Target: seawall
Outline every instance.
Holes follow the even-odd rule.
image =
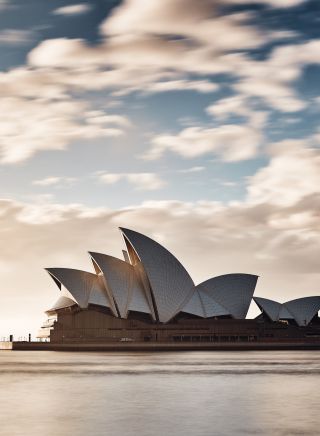
[[[100,351],[107,352],[149,351],[155,352],[164,351],[195,351],[199,350],[214,351],[236,351],[273,350],[320,350],[320,341],[312,342],[290,341],[292,342],[262,342],[232,343],[228,342],[210,343],[148,343],[143,342],[127,343],[89,343],[73,344],[61,343],[61,344],[46,342],[0,342],[0,350],[43,351]]]

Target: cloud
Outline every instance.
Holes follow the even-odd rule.
[[[111,12],[111,16],[100,26],[103,34],[116,37],[125,35],[132,39],[150,35],[168,36],[177,35],[192,42],[209,47],[216,52],[235,49],[256,47],[268,40],[268,33],[259,31],[256,27],[246,24],[253,17],[247,13],[223,15],[219,15],[220,2],[209,0],[204,0],[200,3],[195,4],[192,0],[164,0],[160,3],[156,0],[150,0],[146,2],[142,0],[126,0]]]
[[[71,177],[70,177],[50,176],[52,177],[47,177],[42,179],[36,180],[33,181],[32,184],[38,186],[48,186],[59,185],[63,184],[64,186],[72,184],[78,179]]]
[[[234,96],[225,98],[217,101],[211,105],[206,108],[206,112],[210,115],[216,120],[223,122],[230,119],[234,116],[239,116],[245,118],[245,121],[253,128],[258,129],[262,129],[265,125],[267,121],[268,113],[257,109],[257,104],[253,105],[252,101],[244,95],[239,94]]]
[[[211,92],[217,90],[217,84],[207,80],[203,76],[227,73],[237,79],[236,90],[246,95],[254,95],[264,100],[269,105],[281,111],[296,111],[304,108],[303,104],[293,91],[290,82],[300,74],[303,64],[312,62],[312,56],[290,64],[272,58],[257,62],[245,54],[245,50],[259,47],[276,39],[285,39],[293,35],[285,31],[270,32],[255,26],[254,14],[246,12],[221,15],[220,2],[205,0],[196,6],[192,0],[151,0],[147,2],[140,0],[126,0],[116,7],[101,25],[101,33],[105,37],[99,45],[89,46],[84,40],[62,38],[43,41],[29,53],[28,62],[33,68],[51,68],[57,75],[58,82],[83,89],[98,88],[114,88],[116,95],[123,95],[129,92],[139,91],[143,93],[164,92],[175,90],[195,90],[199,92]],[[303,2],[297,0],[283,1],[266,0],[259,3],[277,7],[291,7]],[[72,69],[74,74],[62,74],[61,69]],[[304,46],[297,44],[296,51],[303,53]]]
[[[33,40],[34,36],[34,32],[29,30],[13,29],[5,29],[0,31],[0,45],[24,45],[29,43]],[[1,9],[1,2],[0,4],[0,11]]]
[[[37,70],[21,67],[19,68],[15,68],[7,72],[0,72],[0,91],[2,97],[21,97],[29,99],[31,98],[38,99],[52,99],[56,100],[61,99],[66,99],[68,96],[66,84],[62,83],[58,79],[51,71],[45,70]]]
[[[115,127],[111,124],[119,124],[119,119],[106,119],[96,123],[96,115],[88,114],[79,118],[79,114],[86,113],[87,104],[79,100],[49,101],[38,99],[29,99],[4,97],[0,101],[0,162],[7,164],[20,162],[29,158],[37,152],[45,150],[63,150],[72,142],[78,139],[91,139],[101,137],[117,137],[125,133],[119,127]]]
[[[306,103],[298,98],[290,87],[283,84],[278,79],[271,76],[270,78],[259,79],[249,78],[241,81],[233,87],[238,91],[247,95],[259,97],[269,105],[275,109],[284,112],[296,112],[306,108]]]
[[[28,65],[0,73],[0,93],[5,98],[0,108],[0,115],[4,114],[5,121],[1,120],[0,158],[3,163],[18,162],[32,156],[40,150],[60,150],[79,137],[86,139],[120,135],[128,125],[125,119],[110,122],[110,114],[87,116],[79,124],[75,110],[65,109],[82,105],[81,97],[88,98],[87,91],[107,90],[118,97],[137,90],[143,94],[165,92],[176,90],[192,90],[204,93],[216,91],[220,86],[213,82],[216,74],[227,73],[231,79],[229,83],[245,102],[253,98],[281,111],[294,112],[303,109],[307,104],[295,93],[293,83],[300,75],[304,65],[319,62],[319,40],[293,45],[288,45],[275,49],[267,59],[259,61],[250,58],[246,51],[261,46],[282,36],[256,27],[253,13],[246,12],[221,14],[219,3],[208,0],[196,4],[191,0],[166,0],[160,1],[126,0],[113,10],[101,25],[101,43],[92,46],[82,39],[59,38],[43,41],[28,54]],[[242,108],[242,115],[247,117],[249,125],[245,126],[236,126],[231,123],[212,128],[199,127],[172,135],[158,135],[154,140],[150,155],[161,155],[165,149],[170,149],[184,156],[199,155],[212,152],[228,161],[246,159],[255,155],[260,142],[261,130],[255,123],[263,123],[261,111],[251,110],[245,114]],[[15,116],[5,109],[5,103],[20,115],[18,130],[14,130]],[[221,102],[207,110],[222,122],[224,117],[216,112]],[[298,2],[282,1],[278,5],[291,7]],[[190,137],[194,138],[198,146],[191,151]],[[17,36],[11,35],[11,41],[18,41]],[[240,105],[233,113],[240,115]],[[273,5],[274,1],[265,1],[267,5]]]
[[[180,74],[174,78],[178,87],[196,87],[203,92],[208,89],[209,82],[195,83],[196,81],[183,77],[185,73],[190,74],[197,72],[204,74],[214,72],[231,71],[232,67],[226,59],[218,59],[227,51],[258,47],[271,39],[271,34],[258,30],[253,24],[247,24],[253,17],[249,14],[240,14],[218,15],[218,5],[209,0],[205,0],[195,6],[192,0],[165,0],[161,2],[154,0],[146,2],[139,0],[121,2],[101,25],[101,31],[105,38],[100,45],[90,47],[81,39],[59,39],[44,41],[30,53],[28,58],[30,65],[38,67],[74,68],[74,66],[111,67],[121,75],[129,71],[139,85],[138,79],[142,82],[140,89],[144,89],[145,80],[153,76],[153,83],[157,84],[169,70]],[[158,84],[153,90],[157,91],[157,87],[172,88],[173,83]],[[174,40],[171,35],[178,35]]]
[[[152,173],[103,173],[98,175],[98,180],[104,183],[109,184],[113,184],[118,182],[122,180],[125,180],[139,190],[156,190],[160,189],[167,184],[156,174]]]
[[[250,101],[242,95],[237,95],[231,97],[225,98],[217,101],[213,104],[207,107],[206,111],[209,114],[220,120],[224,121],[233,115],[237,115],[246,118],[251,121],[255,121],[255,115],[258,111],[252,107]]]
[[[67,16],[74,15],[80,15],[86,13],[92,9],[92,7],[87,3],[82,3],[78,4],[70,5],[65,6],[55,9],[52,13],[56,15],[63,15]]]
[[[249,159],[255,156],[262,141],[262,137],[260,132],[252,127],[239,125],[227,124],[212,128],[190,127],[184,129],[176,135],[159,135],[154,137],[151,142],[151,148],[145,153],[144,158],[149,159],[156,159],[161,157],[167,150],[178,154],[186,158],[193,158],[208,154],[213,154],[225,161],[239,161]]]
[[[90,124],[99,125],[113,125],[118,126],[123,128],[132,126],[130,121],[126,116],[120,115],[109,115],[102,111],[96,110],[94,111],[88,111],[86,114],[88,121]]]
[[[280,111],[287,112],[295,112],[306,108],[306,103],[296,92],[294,88],[294,83],[300,76],[305,65],[320,64],[320,39],[313,40],[293,45],[286,45],[275,48],[266,60],[258,62],[250,60],[243,61],[239,66],[237,74],[240,80],[233,86],[236,91],[248,96],[260,97],[265,103]]]
[[[218,90],[218,85],[210,82],[206,80],[172,80],[170,81],[162,81],[155,83],[148,84],[144,89],[144,93],[158,93],[162,92],[175,91],[190,90],[197,91],[203,93],[213,92]]]
[[[248,190],[249,200],[255,203],[267,203],[286,206],[294,205],[305,197],[315,195],[319,193],[320,179],[320,149],[311,146],[311,138],[309,141],[297,140],[284,140],[270,147],[271,160],[267,166],[260,169],[254,176],[250,177]]]
[[[10,0],[0,0],[0,11],[3,11],[11,8],[12,6],[9,1]]]
[[[178,172],[182,173],[194,173],[201,172],[205,170],[205,167],[203,166],[193,166],[195,167],[186,168],[188,169],[183,169]]]
[[[287,8],[294,7],[306,2],[308,0],[253,0],[226,0],[228,3],[244,5],[245,3],[252,4],[250,3],[267,5],[276,8]]]

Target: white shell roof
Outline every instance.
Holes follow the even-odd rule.
[[[320,296],[312,296],[308,297],[305,297],[289,301],[284,304],[288,310],[293,316],[299,326],[308,325],[312,319],[318,312],[320,309]]]
[[[127,318],[128,314],[128,311],[133,310],[151,314],[151,316],[153,312],[148,303],[143,287],[139,280],[134,267],[130,264],[115,257],[99,253],[89,252],[92,258],[103,274],[101,277],[109,293],[113,299],[116,307],[119,312],[120,317]]]
[[[73,300],[65,296],[60,296],[53,306],[45,312],[48,313],[53,312],[56,310],[64,308],[69,307],[76,305],[76,302]]]
[[[137,258],[141,261],[150,284],[160,322],[167,322],[178,313],[185,303],[191,296],[193,292],[194,284],[189,274],[182,265],[167,249],[148,237],[137,232],[128,229],[120,228],[123,234],[126,243],[131,261],[136,262],[136,258],[132,260],[132,252],[134,251]]]
[[[320,309],[320,296],[312,296],[308,297],[303,297],[298,299],[292,300],[282,304],[275,301],[259,297],[254,297],[254,300],[262,311],[264,311],[273,321],[277,321],[280,319],[294,319],[299,326],[304,326],[309,324],[313,317],[317,314]]]
[[[66,268],[47,268],[47,270],[61,290],[61,285],[63,285],[72,296],[73,298],[81,308],[87,308],[89,303],[103,305],[101,306],[110,307],[110,302],[106,294],[105,288],[104,288],[100,278],[95,274],[79,270]]]
[[[218,316],[220,310],[222,315],[229,314],[238,319],[243,319],[246,317],[254,292],[258,276],[249,274],[234,273],[215,277],[201,283],[196,288],[202,293],[200,294],[210,298],[205,305],[205,311],[212,314],[206,316]],[[216,303],[215,309],[211,309],[211,304],[213,305],[212,301]]]
[[[253,297],[254,300],[260,309],[261,310],[265,312],[272,321],[276,321],[279,319],[279,315],[282,305],[279,303],[273,300],[259,297]]]

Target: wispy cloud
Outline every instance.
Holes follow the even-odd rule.
[[[19,133],[13,131],[13,119],[3,110],[6,123],[2,121],[2,133],[0,138],[2,162],[17,162],[27,158],[42,150],[62,149],[79,137],[77,131],[85,139],[121,135],[130,124],[125,116],[99,113],[84,116],[84,120],[79,121],[76,112],[56,114],[57,107],[67,105],[79,108],[80,98],[88,99],[88,91],[108,90],[118,97],[130,92],[139,91],[142,95],[180,90],[207,93],[221,89],[221,74],[228,74],[228,87],[237,94],[233,97],[222,99],[208,107],[206,112],[214,117],[215,124],[197,125],[173,134],[159,133],[153,138],[151,150],[147,153],[148,157],[157,157],[170,150],[184,157],[193,157],[212,153],[226,161],[237,161],[255,156],[261,143],[266,111],[256,110],[260,103],[269,109],[285,112],[297,112],[305,108],[309,103],[295,91],[295,82],[300,76],[305,65],[320,64],[319,52],[320,40],[307,41],[275,48],[261,60],[251,57],[249,51],[288,37],[288,31],[274,31],[258,25],[254,13],[248,11],[237,13],[219,8],[223,4],[236,5],[240,0],[217,1],[205,0],[197,4],[192,0],[149,0],[128,0],[115,7],[100,26],[101,42],[90,46],[85,39],[56,38],[43,41],[28,54],[28,65],[0,74],[0,95],[18,100],[6,102],[12,110],[17,102],[22,120]],[[257,2],[269,8],[287,8],[302,4],[303,0],[262,0]],[[54,11],[67,14],[85,12],[91,3],[80,3],[59,8]],[[39,134],[39,118],[52,137],[42,141]],[[237,126],[228,119],[233,115],[245,117],[247,121]],[[18,41],[20,37],[4,34],[3,39]],[[251,99],[257,101],[256,106],[250,107]],[[250,5],[249,0],[239,2]],[[83,111],[90,112],[89,106]],[[220,77],[218,84],[217,73]]]
[[[0,31],[0,45],[21,45],[28,44],[34,39],[35,35],[34,31],[30,30],[12,29],[5,29]],[[1,3],[0,5],[0,11],[1,9]]]
[[[78,139],[92,139],[102,137],[118,137],[125,133],[119,126],[119,122],[122,126],[127,120],[121,116],[108,118],[91,112],[87,104],[79,100],[52,100],[37,99],[33,100],[20,98],[6,97],[0,100],[0,159],[2,163],[10,164],[23,161],[29,158],[37,152],[47,150],[63,150],[72,142]]]
[[[32,183],[33,185],[46,187],[49,186],[58,186],[56,185],[63,186],[69,186],[77,181],[77,179],[72,177],[50,176],[52,177],[47,177],[42,179],[36,180],[35,179]]]
[[[320,149],[316,146],[320,141],[315,138],[311,138],[306,140],[284,140],[271,146],[269,151],[271,158],[268,165],[258,170],[256,174],[249,178],[248,197],[251,202],[260,203],[267,203],[288,206],[294,205],[305,197],[310,197],[319,193],[320,179]]]
[[[151,142],[151,148],[144,155],[144,159],[158,159],[166,152],[170,151],[186,158],[193,158],[208,154],[213,154],[225,161],[239,161],[249,159],[255,156],[261,143],[262,139],[260,131],[249,126],[233,125],[224,125],[214,128],[190,127],[185,129],[174,135],[158,135],[153,138]]]
[[[81,3],[77,4],[64,6],[56,9],[52,12],[55,15],[63,15],[67,16],[74,15],[80,15],[89,12],[92,8],[90,4],[86,3]]]
[[[12,5],[11,5],[9,0],[0,0],[0,11],[3,11],[12,7]]]
[[[179,170],[180,173],[194,173],[201,172],[205,170],[205,167],[203,166],[196,166],[192,167],[184,169]]]
[[[254,3],[257,4],[262,4],[267,5],[274,8],[289,8],[294,7],[306,2],[307,0],[255,0]],[[239,4],[242,5],[246,3],[252,3],[252,0],[226,0],[227,3],[235,4]]]
[[[114,184],[122,180],[124,180],[133,185],[136,189],[149,191],[153,190],[157,190],[163,188],[166,184],[157,174],[153,173],[103,173],[98,175],[98,180],[103,183],[110,184]]]

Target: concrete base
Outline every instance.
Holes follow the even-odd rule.
[[[12,350],[13,348],[13,342],[8,342],[10,341],[6,342],[0,341],[0,350]]]
[[[117,342],[111,343],[93,343],[71,344],[63,343],[59,344],[47,342],[0,342],[0,350],[20,350],[27,351],[31,350],[56,351],[120,351],[124,352],[131,351],[150,351],[154,352],[163,351],[194,351],[201,350],[216,351],[269,350],[320,350],[320,342],[293,342],[245,342],[232,343],[228,342],[210,343],[201,342],[187,343],[153,343],[147,342],[121,343]]]

